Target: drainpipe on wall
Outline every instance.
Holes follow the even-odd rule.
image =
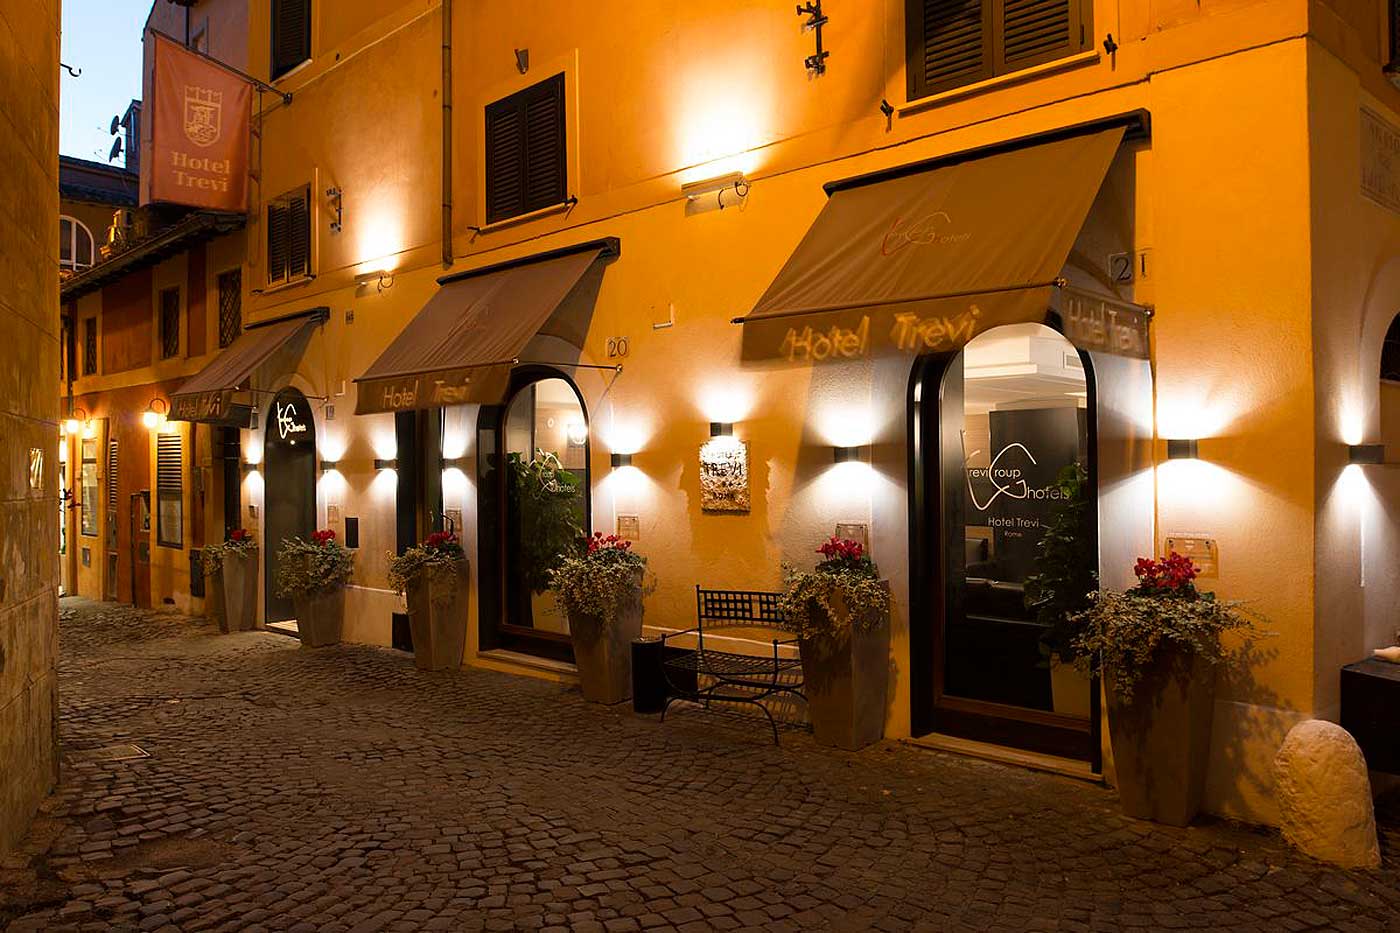
[[[451,0],[441,0],[442,6],[442,232],[442,262],[445,269],[453,264],[452,230],[453,189],[452,184],[452,38],[452,4]]]

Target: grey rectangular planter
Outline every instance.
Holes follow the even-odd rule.
[[[465,647],[469,586],[469,562],[464,559],[451,565],[430,567],[416,577],[406,591],[416,667],[425,670],[458,670],[461,665]]]
[[[226,634],[231,631],[225,606],[224,587],[224,576],[222,569],[206,575],[206,614],[218,624],[220,632]]]
[[[620,703],[631,698],[631,643],[641,636],[643,609],[641,591],[639,586],[621,608],[617,618],[610,626],[598,617],[571,611],[568,616],[571,635],[583,696],[587,701],[605,704]]]
[[[228,631],[249,631],[261,627],[257,620],[258,580],[258,549],[254,548],[241,555],[230,553],[224,555],[222,571],[226,625]]]
[[[842,634],[829,638],[801,639],[800,644],[805,694],[814,737],[818,744],[856,751],[882,739],[885,721],[890,659],[890,639],[889,622],[887,617],[876,628],[861,631],[844,624]]]
[[[300,594],[293,597],[297,620],[298,633],[303,647],[320,647],[338,644],[342,639],[343,625],[345,610],[345,586],[337,585],[332,589],[311,594]]]
[[[1200,808],[1210,748],[1214,699],[1215,668],[1195,655],[1160,647],[1159,656],[1136,684],[1132,703],[1124,703],[1114,690],[1113,671],[1106,672],[1107,713],[1119,793],[1123,811],[1129,816],[1177,826],[1188,825]]]

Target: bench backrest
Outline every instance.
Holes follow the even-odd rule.
[[[780,592],[705,589],[697,585],[697,627],[703,631],[706,627],[721,628],[744,626],[767,628],[780,628],[783,618],[779,605]]]

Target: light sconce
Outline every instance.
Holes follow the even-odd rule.
[[[1348,445],[1348,463],[1356,465],[1377,465],[1385,463],[1385,446],[1380,444],[1362,444],[1358,445]]]
[[[863,460],[864,448],[859,446],[854,446],[844,447],[838,446],[833,448],[833,461],[838,464],[852,462],[859,462]]]
[[[245,476],[252,473],[259,472],[261,468],[261,463],[243,462],[241,465],[242,472]]]
[[[441,464],[443,470],[452,469],[465,470],[469,465],[468,458],[464,456],[448,458],[442,458]]]
[[[65,428],[67,433],[71,435],[77,434],[86,428],[89,420],[87,412],[83,408],[79,407],[72,410],[69,416],[64,423]]]
[[[710,422],[710,437],[732,437],[734,433],[734,427],[733,423],[727,422]]]
[[[335,460],[325,460],[323,459],[320,464],[320,472],[324,474],[328,472],[339,470],[339,462]]]
[[[365,287],[372,283],[376,285],[376,290],[381,293],[394,285],[394,274],[388,270],[381,269],[359,274],[355,277],[356,286]]]
[[[1192,460],[1199,459],[1199,440],[1194,438],[1186,439],[1167,439],[1167,459],[1172,460]]]
[[[573,446],[583,446],[586,442],[588,438],[588,429],[586,424],[579,422],[570,422],[566,427],[566,433],[569,443]]]
[[[157,430],[165,424],[169,410],[169,404],[164,400],[158,397],[152,399],[147,408],[142,415],[142,423],[148,430]]]
[[[614,469],[633,466],[633,454],[627,453],[612,453],[610,457],[610,465]]]
[[[393,458],[383,459],[379,458],[375,458],[373,462],[375,470],[397,470],[397,459]]]
[[[750,184],[742,172],[737,171],[723,175],[684,184],[681,187],[682,194],[693,204],[713,195],[717,207],[722,210],[727,206],[731,206],[744,200],[748,193]],[[726,204],[725,195],[732,191],[731,200]]]

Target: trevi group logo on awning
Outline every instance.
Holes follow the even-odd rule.
[[[246,209],[250,112],[252,88],[246,80],[193,53],[160,33],[150,32],[154,46],[152,90],[151,154],[143,166],[143,202],[165,202],[215,210],[242,211]]]

